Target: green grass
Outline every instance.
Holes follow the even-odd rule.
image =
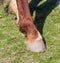
[[[17,26],[16,23],[15,16],[8,14],[10,15],[7,15],[3,13],[0,12],[0,63],[60,63],[60,6],[55,6],[49,3],[50,4],[45,3],[45,5],[41,5],[44,4],[45,0],[43,0],[42,3],[40,1],[39,4],[36,8],[31,7],[31,14],[33,10],[34,15],[33,13],[33,15],[35,22],[35,24],[36,22],[38,26],[37,26],[39,31],[41,32],[46,42],[46,46],[47,48],[46,52],[42,53],[34,53],[30,51],[27,51],[24,43],[25,38],[23,34],[19,31]],[[43,22],[44,24],[42,27]]]

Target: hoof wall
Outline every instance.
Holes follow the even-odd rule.
[[[44,52],[46,50],[45,45],[42,39],[40,40],[36,40],[32,42],[26,42],[26,45],[27,49],[33,52]]]

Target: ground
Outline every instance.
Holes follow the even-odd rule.
[[[55,6],[54,2],[51,3],[46,3],[46,1],[44,0],[42,1],[40,1],[38,5],[36,5],[38,6],[34,8],[34,7],[32,6],[36,4],[31,5],[33,4],[31,2],[30,5],[31,13],[33,13],[33,16],[32,16],[38,29],[44,38],[46,43],[46,48],[47,48],[46,52],[42,53],[34,53],[30,51],[27,51],[24,43],[25,38],[23,34],[21,32],[20,33],[16,24],[15,16],[10,14],[2,13],[1,9],[2,10],[0,7],[1,11],[0,9],[1,13],[0,11],[0,63],[60,63],[60,8],[59,4],[58,6]],[[53,3],[53,5],[51,4]],[[4,5],[5,7],[5,4]]]

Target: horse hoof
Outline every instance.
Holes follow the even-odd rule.
[[[25,42],[27,49],[33,52],[44,52],[46,49],[45,45],[42,39],[41,38],[41,34],[40,37],[39,37],[32,42],[26,42],[28,41]]]

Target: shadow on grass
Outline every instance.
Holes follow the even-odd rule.
[[[33,14],[33,12],[36,11],[35,21],[34,22],[37,28],[41,34],[46,45],[46,42],[42,34],[43,34],[43,29],[45,21],[45,20],[47,17],[51,12],[57,5],[56,4],[57,0],[48,0],[44,2],[44,3],[39,6],[37,6],[38,4],[39,3],[43,0],[31,0],[31,2],[29,3],[31,14],[32,16]]]

